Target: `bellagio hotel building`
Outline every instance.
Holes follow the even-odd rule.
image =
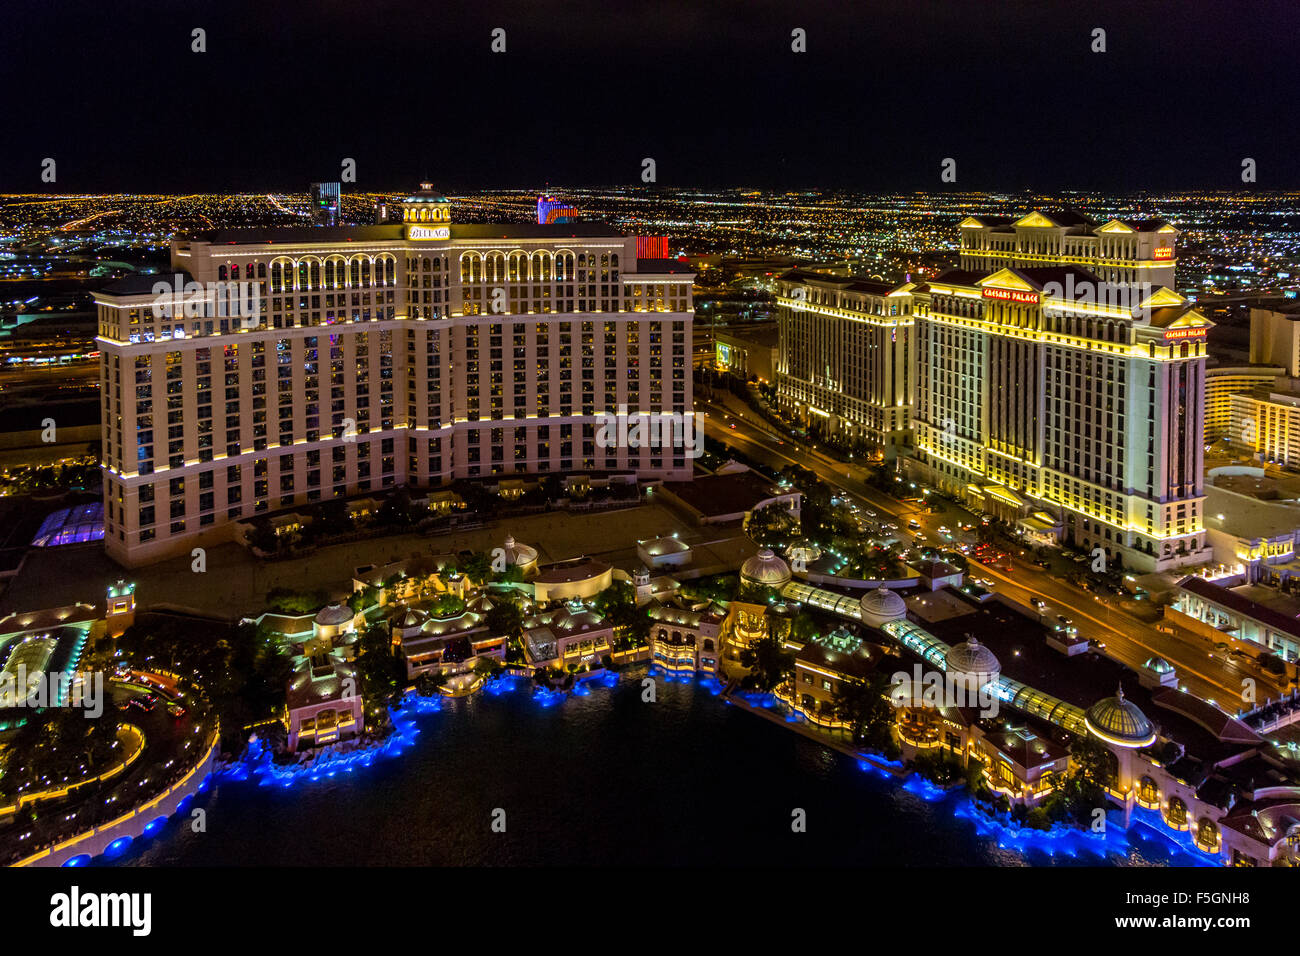
[[[172,240],[173,276],[137,276],[99,293],[106,547],[110,556],[128,567],[187,552],[196,545],[229,539],[231,523],[332,498],[407,486],[435,487],[455,479],[554,473],[620,473],[646,479],[689,479],[692,463],[682,447],[601,447],[598,413],[691,413],[692,274],[673,261],[637,259],[635,238],[592,223],[463,225],[451,222],[450,203],[427,186],[410,197],[379,207],[376,226],[220,230]],[[159,280],[204,289],[205,306],[184,308],[196,294],[175,296],[175,308],[157,309]]]

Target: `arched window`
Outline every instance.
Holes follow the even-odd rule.
[[[1181,829],[1186,827],[1188,815],[1186,803],[1175,795],[1169,799],[1165,813],[1167,822],[1174,828]]]
[[[1208,817],[1202,817],[1198,823],[1196,843],[1204,850],[1217,850],[1219,843],[1219,834],[1217,826]]]
[[[563,251],[556,254],[555,259],[555,279],[562,282],[567,281],[573,281],[574,277],[574,257],[573,252]]]
[[[528,276],[528,264],[526,254],[520,251],[510,253],[508,264],[508,281],[515,282],[525,281]]]

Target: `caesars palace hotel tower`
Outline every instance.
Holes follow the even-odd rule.
[[[638,259],[636,238],[595,223],[461,225],[452,222],[450,201],[428,187],[379,209],[379,225],[218,230],[172,239],[173,275],[135,276],[119,281],[96,296],[101,356],[105,537],[108,554],[131,567],[230,539],[233,523],[335,497],[413,486],[437,486],[455,479],[547,473],[618,473],[650,479],[689,479],[692,462],[682,445],[608,448],[597,441],[602,412],[691,413],[692,274],[674,260]]]
[[[1203,427],[1207,321],[1174,287],[1176,227],[1161,219],[1096,221],[1077,213],[1034,213],[1018,218],[971,217],[961,223],[961,263],[916,290],[913,419],[917,473],[942,489],[1014,524],[1020,532],[1045,544],[1067,541],[1087,550],[1102,549],[1130,569],[1162,570],[1206,560],[1210,555],[1203,519]]]

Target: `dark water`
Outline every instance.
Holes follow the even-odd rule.
[[[722,702],[713,683],[659,678],[657,703],[642,703],[638,679],[590,686],[589,692],[545,706],[522,690],[443,703],[440,711],[414,717],[419,734],[402,753],[325,779],[272,786],[222,779],[197,803],[207,810],[207,833],[196,834],[178,817],[117,862],[137,865],[620,864],[1024,865],[1187,862],[1160,837],[1117,833],[1105,839],[1026,840],[968,817],[963,797],[937,794],[914,778],[903,785],[764,719]],[[493,833],[490,822],[495,808],[505,809],[506,833]],[[807,832],[790,830],[794,807],[806,811]]]

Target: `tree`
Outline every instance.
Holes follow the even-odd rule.
[[[300,615],[310,613],[325,604],[329,597],[321,590],[301,591],[278,587],[270,590],[266,595],[267,609],[274,612],[292,615]]]
[[[443,592],[433,598],[429,606],[430,615],[437,618],[448,618],[460,616],[465,610],[466,605],[462,598],[450,592]]]
[[[892,758],[899,752],[892,733],[895,712],[888,697],[889,683],[883,675],[873,675],[869,681],[841,681],[835,695],[834,712],[837,718],[849,724],[850,734],[855,742],[873,752]]]
[[[494,580],[499,583],[509,583],[507,584],[521,583],[525,580],[523,570],[518,564],[512,563],[507,563],[504,570],[494,576]]]
[[[423,697],[432,697],[438,695],[441,688],[447,683],[448,676],[440,671],[434,671],[427,671],[417,676],[415,683],[416,693]]]
[[[388,496],[378,510],[377,521],[380,525],[388,527],[410,525],[412,521],[411,514],[411,500],[409,492],[404,489],[400,489]]]
[[[493,575],[491,555],[486,552],[476,552],[461,564],[460,571],[468,577],[471,581],[480,586],[486,583]]]
[[[798,536],[800,530],[799,521],[780,504],[772,504],[751,513],[745,527],[746,533],[756,543],[763,546],[782,547]]]
[[[512,640],[517,639],[521,634],[524,617],[522,611],[517,604],[511,601],[502,600],[494,603],[485,616],[484,622],[492,636],[504,636]]]
[[[52,707],[30,714],[26,724],[16,734],[6,756],[5,773],[0,779],[0,791],[8,797],[14,797],[25,784],[28,790],[37,791],[66,782],[71,784],[103,772],[125,756],[116,745],[120,716],[115,705],[108,700],[101,715],[94,719],[81,707]]]
[[[1114,778],[1117,770],[1117,759],[1104,744],[1090,737],[1076,737],[1071,746],[1072,772],[1056,774],[1053,779],[1054,789],[1041,807],[1051,821],[1081,824],[1090,824],[1094,810],[1106,807],[1108,800],[1105,789]]]
[[[1091,737],[1082,736],[1075,738],[1070,750],[1071,756],[1077,772],[1086,782],[1100,789],[1104,789],[1113,783],[1117,772],[1117,762],[1113,753],[1101,742]]]
[[[356,669],[362,695],[368,710],[374,713],[382,712],[385,705],[396,697],[399,686],[406,678],[405,664],[394,652],[388,636],[381,627],[370,627],[359,636]]]
[[[379,589],[372,585],[368,585],[360,591],[355,592],[347,599],[347,605],[354,613],[358,613],[378,603]]]
[[[634,586],[624,581],[614,583],[594,597],[592,601],[593,608],[610,623],[618,635],[620,645],[625,647],[638,646],[647,640],[652,624],[647,608],[637,606]]]
[[[799,643],[807,643],[822,630],[815,617],[801,607],[795,614],[791,621],[790,638]]]
[[[921,751],[911,761],[912,768],[922,776],[940,786],[948,786],[963,776],[963,765],[947,751],[938,751]]]
[[[795,656],[793,652],[786,650],[782,641],[772,637],[764,637],[756,640],[740,653],[740,663],[751,671],[744,680],[748,684],[766,692],[770,692],[787,678],[793,670]]]

